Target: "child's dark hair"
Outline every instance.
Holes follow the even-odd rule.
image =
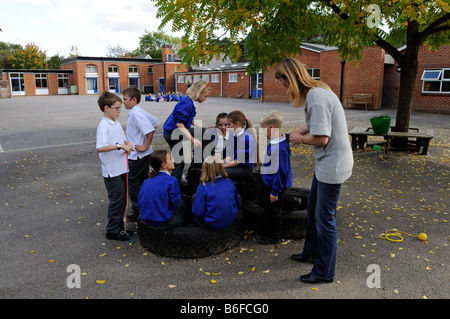
[[[166,163],[167,155],[170,152],[167,150],[155,150],[150,154],[149,159],[150,168],[149,175],[150,177],[154,177],[158,174],[162,164]]]
[[[105,106],[111,107],[114,103],[118,101],[118,102],[122,103],[122,99],[118,96],[114,94],[107,91],[105,91],[99,96],[98,100],[98,104],[100,108],[100,109],[103,113],[105,110]]]
[[[223,113],[219,113],[216,118],[216,123],[215,121],[216,125],[220,119],[227,119],[227,116],[228,114],[224,112]]]
[[[127,88],[121,93],[124,95],[130,96],[129,97],[131,101],[134,98],[136,98],[137,103],[139,104],[141,99],[141,94],[139,90],[140,89],[134,88]]]

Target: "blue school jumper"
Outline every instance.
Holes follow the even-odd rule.
[[[238,135],[234,135],[228,139],[226,148],[226,152],[227,156],[239,162],[239,167],[244,167],[252,169],[256,161],[257,157],[256,155],[257,151],[257,147],[256,142],[253,136],[247,130],[243,129]]]
[[[284,135],[278,139],[270,141],[262,168],[262,179],[264,183],[272,189],[271,194],[275,196],[279,195],[281,191],[286,189],[291,186],[292,186],[293,182],[291,167],[290,156],[291,152],[289,142]]]
[[[155,177],[151,177],[145,180],[140,190],[138,200],[138,204],[140,211],[140,218],[149,225],[157,226],[166,223],[172,219],[174,210],[175,212],[181,199],[181,195],[179,185],[177,179],[165,172],[160,172]]]
[[[183,124],[187,128],[191,128],[193,120],[196,114],[196,109],[194,104],[190,97],[186,96],[181,99],[175,106],[172,112],[166,120],[163,126],[163,134],[171,134],[173,130],[177,128],[176,124],[179,123]]]
[[[198,186],[192,207],[192,211],[202,222],[205,226],[213,230],[218,230],[228,228],[234,220],[240,203],[238,193],[232,181],[226,178],[218,177],[212,185],[211,182],[206,182],[205,186],[202,182]]]

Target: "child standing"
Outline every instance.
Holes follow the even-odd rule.
[[[132,205],[132,211],[127,218],[133,221],[137,220],[139,216],[139,208],[137,203],[140,188],[146,178],[148,178],[149,168],[149,156],[152,152],[151,144],[155,130],[159,124],[159,120],[154,116],[146,111],[140,106],[141,94],[137,88],[128,88],[123,91],[123,102],[126,109],[129,110],[126,131],[127,138],[134,146],[135,151],[131,152],[128,157],[129,161],[129,194]]]
[[[290,157],[291,152],[290,150],[289,141],[281,131],[283,120],[281,115],[275,111],[271,111],[262,118],[261,122],[261,126],[267,137],[270,141],[268,145],[264,162],[262,168],[262,187],[258,201],[260,206],[265,208],[265,220],[266,228],[263,234],[264,237],[258,239],[257,242],[261,244],[275,244],[280,242],[281,225],[283,208],[284,194],[285,190],[293,184]]]
[[[200,180],[192,207],[193,217],[194,222],[209,229],[214,230],[226,229],[231,225],[235,218],[240,202],[238,193],[232,181],[228,179],[228,176],[224,170],[222,162],[220,158],[216,156],[208,156],[203,163]]]
[[[164,137],[169,146],[172,151],[174,146],[183,141],[183,139],[187,139],[197,147],[202,147],[202,142],[193,137],[193,130],[189,130],[193,124],[196,128],[201,128],[201,125],[194,120],[196,113],[194,102],[202,103],[206,100],[210,93],[211,89],[204,80],[198,80],[187,91],[187,96],[183,97],[175,106],[174,109],[165,122],[163,126],[164,132],[163,130]],[[180,183],[184,167],[183,150],[181,146],[175,156],[175,168],[172,173],[172,176],[176,177]]]
[[[231,180],[236,181],[252,180],[252,172],[254,165],[258,163],[258,159],[256,137],[253,133],[248,130],[253,127],[243,112],[237,110],[229,113],[227,117],[228,126],[233,133],[227,141],[226,150],[226,157],[224,161],[224,168]]]
[[[168,150],[157,150],[150,154],[150,178],[144,181],[139,193],[138,202],[140,213],[140,218],[150,227],[156,230],[161,230],[176,226],[184,222],[186,213],[184,202],[181,199],[180,187],[176,179],[170,175],[170,171],[174,169],[174,162]]]
[[[117,240],[128,240],[130,235],[123,232],[124,228],[123,217],[126,209],[127,199],[126,179],[127,169],[127,158],[125,153],[130,153],[133,149],[132,144],[125,141],[125,134],[120,124],[117,120],[121,111],[122,100],[114,94],[105,91],[98,99],[98,104],[104,115],[98,126],[96,136],[96,148],[99,154],[102,166],[102,174],[108,194],[109,203],[108,210],[108,222],[106,228],[106,238]]]

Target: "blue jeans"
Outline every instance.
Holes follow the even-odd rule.
[[[307,205],[307,230],[304,247],[302,255],[315,260],[313,268],[311,272],[312,277],[325,280],[333,279],[335,272],[337,244],[337,231],[335,218],[336,208],[342,185],[343,184],[330,184],[319,182],[314,174]]]

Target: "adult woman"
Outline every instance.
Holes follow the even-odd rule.
[[[197,128],[201,128],[201,125],[194,120],[196,113],[194,102],[202,103],[206,100],[212,90],[204,80],[199,80],[194,83],[187,91],[185,96],[175,105],[174,109],[165,122],[163,128],[164,137],[170,148],[173,152],[174,145],[180,145],[173,155],[175,160],[175,168],[172,172],[172,176],[176,177],[179,182],[181,181],[182,173],[184,168],[183,153],[182,142],[184,138],[191,141],[196,147],[202,147],[202,142],[194,137],[194,132],[191,126],[193,125]]]
[[[343,182],[351,176],[353,165],[353,157],[348,135],[346,120],[342,105],[337,97],[324,82],[312,79],[304,66],[297,59],[287,58],[278,65],[275,76],[287,90],[292,105],[297,108],[305,105],[306,124],[299,129],[287,134],[291,143],[312,145],[315,153],[315,170],[308,202],[307,231],[303,253],[290,256],[293,260],[301,262],[313,262],[314,266],[311,273],[300,277],[301,281],[307,283],[332,282],[334,278],[336,261],[337,239],[337,234],[335,217],[336,207]]]

